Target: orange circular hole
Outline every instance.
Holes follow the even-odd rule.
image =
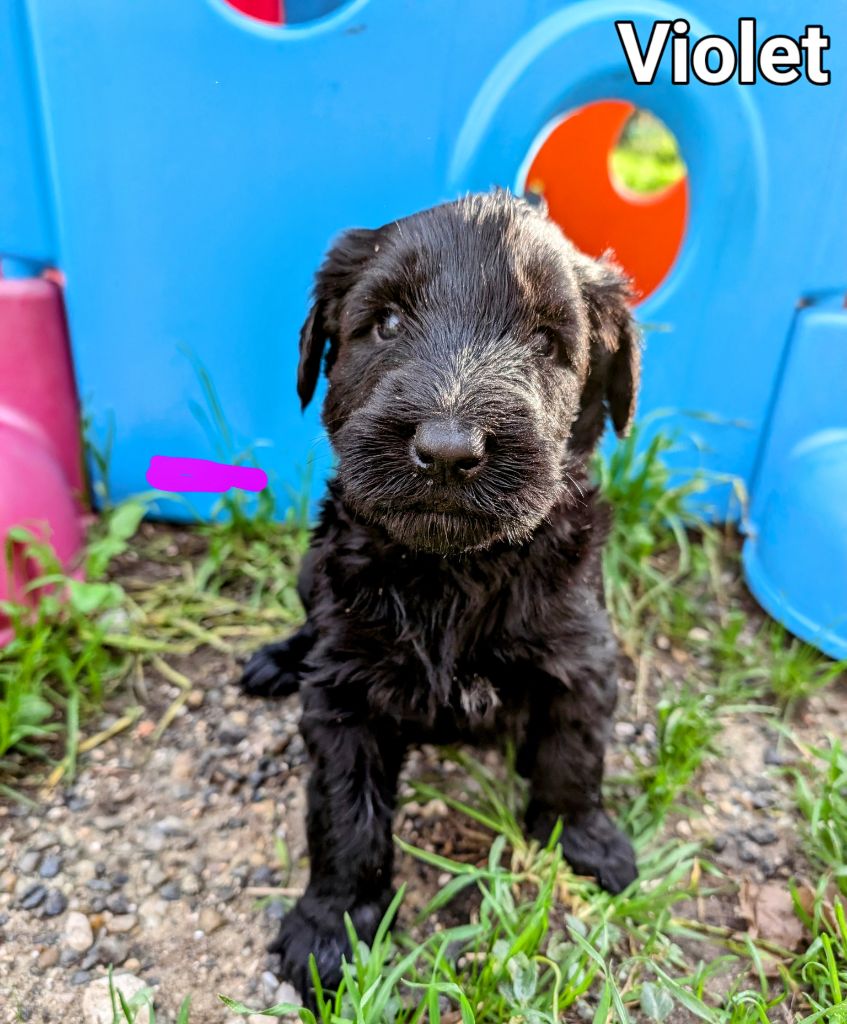
[[[563,118],[550,131],[529,166],[524,189],[544,195],[551,216],[576,245],[594,258],[609,250],[632,279],[638,302],[654,292],[670,271],[681,249],[688,212],[688,181],[672,137],[661,123],[624,100],[606,100],[586,105]]]

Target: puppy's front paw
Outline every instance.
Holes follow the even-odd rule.
[[[323,992],[335,991],[341,979],[341,962],[343,957],[351,958],[351,951],[342,913],[306,894],[283,919],[278,936],[268,947],[269,952],[277,954],[280,959],[279,976],[295,987],[308,1007],[314,1009],[315,1003],[309,957],[314,954]],[[357,937],[367,943],[371,942],[384,913],[390,893],[385,900],[353,906],[349,911]]]
[[[596,809],[572,821],[565,821],[560,841],[563,854],[576,873],[595,876],[601,888],[613,893],[619,893],[635,880],[638,874],[634,851],[630,840],[613,822],[605,811]]]
[[[324,921],[318,922],[298,904],[283,919],[278,935],[268,948],[269,952],[277,954],[280,959],[279,976],[290,983],[299,993],[305,1005],[313,1009],[315,1005],[312,977],[309,964],[310,953],[314,955],[322,987],[325,991],[336,989],[341,979],[341,961],[343,956],[349,956],[350,950],[343,919],[333,921],[329,914]]]
[[[265,646],[252,656],[245,667],[239,684],[243,692],[248,695],[274,698],[286,696],[296,692],[299,686],[301,667],[299,653],[291,649],[293,645],[286,641]]]

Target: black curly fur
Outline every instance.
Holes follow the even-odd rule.
[[[325,344],[329,388],[323,418],[339,460],[300,578],[307,622],[292,638],[259,651],[247,666],[242,684],[250,694],[283,695],[300,687],[301,728],[313,765],[307,794],[311,881],[271,947],[281,958],[281,973],[310,999],[309,954],[314,953],[324,986],[337,985],[341,955],[349,951],[342,915],[349,913],[360,937],[369,942],[392,897],[392,821],[397,780],[407,747],[417,743],[516,741],[519,769],[530,781],[527,829],[544,842],[562,818],[561,848],[572,866],[617,893],[637,876],[632,846],[601,807],[603,759],[616,697],[616,647],[602,599],[601,552],[609,517],[589,482],[586,463],[609,415],[619,433],[631,422],[639,373],[639,343],[626,303],[626,283],[611,265],[589,260],[572,247],[544,215],[504,192],[463,199],[373,231],[349,231],[332,249],[317,276],[315,303],[302,332],[298,392],[305,405],[314,393]],[[408,452],[416,424],[435,415],[471,423],[488,438],[484,463],[472,480],[435,480],[416,471]],[[383,337],[387,312],[394,314],[389,338]]]

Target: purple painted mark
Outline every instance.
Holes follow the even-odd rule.
[[[174,492],[222,493],[230,488],[234,488],[255,492],[260,491],[267,486],[267,474],[259,468],[233,465],[195,458],[173,457],[157,455],[152,457],[146,476],[147,482],[154,488]]]

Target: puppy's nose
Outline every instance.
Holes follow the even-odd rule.
[[[452,477],[460,479],[472,477],[483,463],[485,456],[485,436],[479,428],[464,424],[454,419],[434,419],[419,423],[411,447],[412,461],[418,470],[434,476]]]

